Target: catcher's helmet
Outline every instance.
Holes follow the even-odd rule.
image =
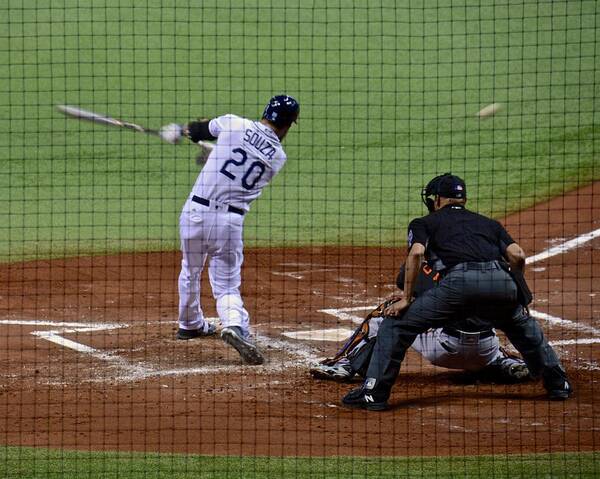
[[[431,196],[439,196],[447,198],[451,198],[462,199],[466,198],[466,186],[464,181],[459,177],[448,172],[433,178],[422,190],[421,195],[423,203],[426,205],[429,212],[434,212],[434,200],[428,197]]]
[[[299,104],[293,97],[286,95],[277,95],[272,97],[263,112],[262,118],[267,120],[277,126],[285,126],[289,125],[297,120],[299,113]]]

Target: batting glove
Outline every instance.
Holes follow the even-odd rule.
[[[172,123],[162,127],[159,132],[161,139],[169,143],[174,144],[178,143],[183,135],[183,128],[179,124]]]

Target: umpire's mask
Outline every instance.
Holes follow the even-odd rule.
[[[429,212],[431,213],[435,211],[434,204],[434,200],[429,196],[436,196],[438,193],[438,186],[442,178],[452,174],[448,172],[437,176],[430,180],[428,184],[422,189],[421,193],[421,197],[423,202],[426,206]]]

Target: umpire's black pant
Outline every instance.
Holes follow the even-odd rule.
[[[449,326],[465,317],[474,316],[485,318],[491,322],[493,326],[504,331],[508,338],[523,357],[534,377],[544,376],[545,382],[551,382],[555,378],[546,377],[554,372],[560,364],[555,352],[547,342],[539,325],[517,301],[517,288],[509,274],[495,262],[481,263],[462,263],[451,269],[438,286],[429,290],[414,301],[401,317],[385,317],[380,327],[376,342],[366,376],[365,387],[372,390],[377,394],[378,400],[387,399],[398,375],[401,363],[407,350],[412,344],[417,336],[431,328]],[[556,377],[556,381],[563,379]]]

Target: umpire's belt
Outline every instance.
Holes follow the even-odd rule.
[[[193,196],[192,197],[192,201],[201,204],[205,206],[210,207],[210,200],[195,195]],[[228,211],[239,215],[244,216],[245,212],[245,211],[239,208],[229,205],[223,205],[226,206]]]
[[[469,343],[494,336],[495,332],[491,329],[477,332],[469,332],[463,331],[450,327],[444,327],[441,332],[447,335],[461,340],[461,342],[467,342]]]
[[[495,260],[496,261],[480,262],[466,262],[460,263],[448,269],[447,273],[458,271],[468,271],[470,270],[483,271],[501,269],[499,262]]]

